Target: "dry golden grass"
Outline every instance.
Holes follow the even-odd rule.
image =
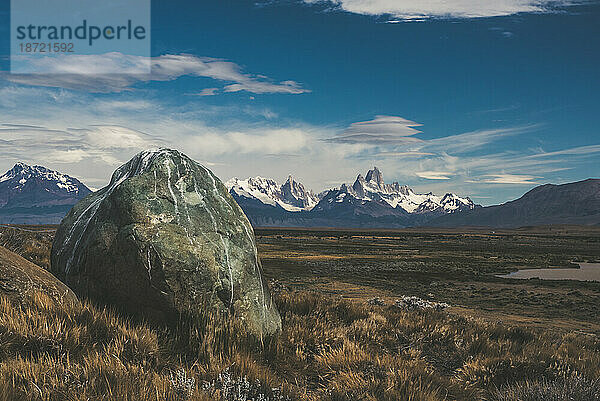
[[[274,296],[283,318],[283,331],[279,337],[261,344],[245,334],[239,325],[224,317],[206,313],[199,316],[182,316],[177,327],[158,327],[131,321],[110,310],[100,309],[87,303],[58,305],[45,295],[39,293],[24,305],[0,296],[0,401],[17,400],[238,400],[226,388],[207,384],[225,370],[235,378],[247,377],[252,386],[254,400],[260,392],[271,399],[340,400],[495,400],[497,388],[526,382],[582,377],[592,382],[600,377],[600,341],[595,337],[571,333],[558,337],[535,331],[462,318],[444,312],[426,311],[407,312],[392,306],[369,306],[309,293],[287,292]],[[285,396],[273,396],[272,388],[280,388]]]
[[[49,269],[50,265],[50,253],[54,234],[55,226],[9,226],[0,224],[0,245],[18,254],[28,260],[45,269]]]

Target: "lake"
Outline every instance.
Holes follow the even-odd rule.
[[[567,280],[590,281],[596,281],[600,282],[600,263],[579,263],[580,268],[568,268],[524,269],[505,275],[501,275],[497,277],[506,278],[523,279],[538,278],[544,280]]]

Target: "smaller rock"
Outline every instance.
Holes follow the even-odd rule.
[[[404,310],[411,311],[429,309],[433,309],[437,311],[442,311],[449,307],[450,305],[446,303],[439,303],[422,299],[418,297],[414,296],[402,296],[400,299],[396,300],[395,305],[397,307]]]
[[[0,294],[8,297],[22,301],[40,291],[50,296],[54,301],[62,303],[67,302],[77,302],[77,298],[73,292],[65,285],[55,278],[52,274],[22,257],[0,246]]]
[[[385,300],[379,297],[373,297],[375,298],[368,299],[366,302],[368,305],[375,306],[384,306],[386,305]]]

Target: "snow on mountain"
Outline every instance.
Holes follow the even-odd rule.
[[[266,205],[283,208],[285,210],[293,212],[299,211],[310,210],[317,204],[318,200],[317,196],[310,191],[306,190],[302,184],[294,180],[291,175],[285,183],[280,186],[273,180],[260,177],[249,178],[244,180],[236,178],[229,180],[225,185],[234,197],[240,197],[257,200]]]
[[[12,169],[8,170],[5,174],[0,177],[0,183],[10,181],[17,182],[13,189],[18,189],[23,188],[30,179],[37,179],[45,181],[53,182],[58,188],[63,189],[67,192],[77,194],[80,190],[81,183],[76,179],[38,165],[32,166],[19,162],[20,163],[15,164]]]
[[[302,183],[295,181],[291,175],[289,175],[287,180],[281,187],[281,193],[284,201],[303,210],[310,210],[318,203],[319,199],[313,192],[305,188]]]
[[[441,196],[430,193],[419,194],[409,187],[398,183],[386,184],[381,171],[376,167],[367,172],[366,177],[360,174],[352,185],[343,184],[338,188],[323,192],[317,196],[290,176],[284,184],[280,186],[273,180],[260,177],[244,179],[233,178],[225,184],[234,197],[252,218],[260,217],[253,215],[266,213],[261,208],[272,206],[277,209],[292,212],[311,211],[317,213],[325,213],[382,216],[398,216],[404,218],[408,215],[437,215],[472,209],[476,207],[469,198],[450,193]]]
[[[419,213],[440,212],[451,213],[457,210],[469,210],[475,207],[474,203],[467,197],[464,198],[451,193],[441,196],[435,195],[431,193],[423,194],[415,193],[412,189],[405,185],[401,186],[396,182],[389,184],[385,184],[382,173],[376,166],[373,169],[368,171],[364,178],[360,173],[351,188],[344,183],[337,192],[340,194],[346,194],[365,201],[374,201],[386,203],[392,208],[400,208],[409,213]]]
[[[92,192],[82,183],[73,177],[39,166],[32,166],[22,163],[18,163],[0,177],[0,222],[14,224],[58,224],[75,203]]]
[[[499,205],[483,207],[464,213],[456,213],[441,215],[429,222],[430,226],[449,227],[471,226],[486,227],[502,227],[513,228],[527,226],[550,225],[600,225],[600,179],[588,179],[586,180],[558,185],[548,184],[537,186],[519,198]]]
[[[0,207],[23,207],[74,204],[79,199],[91,192],[87,187],[78,180],[69,176],[46,168],[41,166],[30,166],[24,163],[17,163],[9,170],[4,175],[0,176]]]

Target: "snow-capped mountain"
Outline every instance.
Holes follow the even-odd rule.
[[[450,193],[441,196],[430,193],[418,194],[412,189],[397,182],[386,184],[381,171],[376,166],[364,176],[360,174],[352,185],[344,184],[337,188],[326,191],[316,195],[290,176],[284,185],[279,186],[275,181],[259,177],[242,180],[235,178],[227,182],[226,186],[254,225],[259,226],[324,226],[347,227],[402,227],[424,223],[430,219],[441,215],[469,210],[477,207],[469,198]]]
[[[498,205],[484,207],[464,213],[446,214],[430,221],[430,226],[452,227],[467,226],[490,227],[516,227],[546,225],[552,224],[557,225],[595,225],[600,226],[600,179],[588,179],[586,180],[558,185],[548,184],[537,186],[526,193],[520,198]]]
[[[319,199],[312,191],[306,190],[302,183],[295,181],[291,175],[290,175],[285,183],[280,186],[273,180],[260,177],[250,178],[243,180],[236,178],[229,180],[225,185],[233,196],[239,202],[241,198],[257,200],[265,205],[282,208],[287,211],[296,212],[310,210],[316,205]]]
[[[308,190],[300,183],[294,180],[290,174],[287,180],[281,187],[281,192],[283,199],[286,203],[297,207],[303,210],[310,210],[318,203],[319,199],[312,191]]]
[[[412,189],[405,185],[401,186],[396,182],[389,184],[385,184],[382,173],[376,166],[373,169],[368,171],[365,178],[360,173],[352,186],[348,186],[344,184],[338,189],[332,190],[338,200],[343,198],[349,196],[366,201],[374,201],[384,203],[395,209],[399,208],[409,213],[416,213],[420,214],[433,212],[450,213],[459,210],[461,211],[473,209],[476,205],[467,197],[461,197],[452,193],[448,193],[443,196],[434,195],[433,193],[422,194],[415,193]],[[331,198],[332,194],[328,194],[327,198]],[[318,205],[317,208],[325,205]]]
[[[17,163],[0,178],[0,221],[7,223],[26,223],[31,224],[38,223],[43,224],[59,222],[69,209],[82,198],[91,192],[83,183],[73,177],[39,166],[32,166],[22,163]]]

